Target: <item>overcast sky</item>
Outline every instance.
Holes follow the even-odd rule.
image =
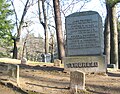
[[[43,28],[41,24],[39,24],[39,22],[38,18],[35,17],[38,17],[37,12],[37,8],[38,10],[37,5],[36,3],[36,6],[31,7],[28,12],[25,18],[25,20],[30,20],[30,19],[35,22],[33,23],[35,24],[31,25],[30,30],[33,30],[34,31],[36,36],[39,34],[42,36],[44,36],[44,32]],[[85,4],[85,5],[80,11],[89,11],[90,10],[97,11],[103,19],[103,22],[106,15],[106,9],[103,2],[101,2],[105,0],[91,0],[91,2]],[[22,13],[24,7],[22,2],[21,1],[23,0],[19,1],[21,0],[14,0],[14,4],[16,9],[16,11],[18,15],[19,20],[20,20]],[[80,8],[82,4],[82,3],[79,4],[74,7],[73,13],[74,12],[79,11]],[[65,19],[63,18],[62,17],[62,22],[65,23]],[[70,13],[71,12],[67,12],[65,16],[69,15]],[[26,0],[24,0],[22,1],[26,2]],[[63,29],[64,31],[64,27],[63,25]],[[23,33],[25,34],[25,30]],[[64,5],[63,9],[65,7]],[[62,12],[61,15],[63,15]],[[52,3],[52,0],[51,1]]]

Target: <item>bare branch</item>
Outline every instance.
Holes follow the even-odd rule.
[[[21,33],[22,24],[24,23],[24,18],[26,14],[28,9],[30,6],[28,7],[29,0],[27,0],[24,8],[22,16],[18,30],[18,36],[17,34],[18,41],[19,41]]]
[[[92,0],[72,0],[70,4],[63,10],[62,11],[62,12],[65,17],[65,15],[69,10],[70,12],[70,8],[72,8],[71,12],[72,12],[76,4],[80,3],[82,1],[84,2],[82,6],[80,7],[79,11],[84,7],[87,2],[91,1]]]
[[[43,27],[45,26],[43,21],[42,20],[41,15],[41,11],[40,6],[41,8],[40,4],[40,0],[38,0],[38,7],[39,15],[39,19],[40,23],[44,26]]]
[[[74,0],[72,0],[72,2],[62,11],[67,11],[71,5],[73,5]]]
[[[18,19],[17,14],[12,0],[10,0],[13,7],[13,10],[15,14],[15,18],[16,20],[15,23],[18,31],[18,21],[17,23]]]
[[[83,7],[84,7],[86,3],[85,1],[81,7],[80,6],[79,13]]]

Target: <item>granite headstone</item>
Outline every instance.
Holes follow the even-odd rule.
[[[65,22],[66,28],[66,32],[67,48],[66,46],[67,54],[66,52],[67,56],[68,56],[85,55],[90,55],[103,54],[104,48],[104,38],[103,34],[102,19],[101,17],[97,12],[93,11],[88,11],[84,12],[77,12],[70,15],[66,17],[66,24]]]
[[[84,12],[78,12],[71,14],[66,17],[65,25],[66,29],[66,56],[64,59],[64,64],[65,70],[74,71],[78,70],[86,73],[88,72],[92,73],[91,72],[99,73],[100,72],[106,72],[106,66],[105,61],[106,57],[103,55],[104,49],[104,41],[103,30],[102,19],[98,12],[92,11],[86,11]]]

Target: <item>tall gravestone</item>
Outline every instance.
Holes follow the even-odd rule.
[[[64,58],[65,65],[65,69],[72,70],[78,70],[86,72],[105,72],[106,70],[105,60],[105,56],[103,55],[104,47],[104,38],[103,34],[102,19],[100,15],[97,12],[93,11],[87,11],[83,12],[77,12],[70,15],[66,17],[65,26],[66,24],[66,56],[68,56]]]

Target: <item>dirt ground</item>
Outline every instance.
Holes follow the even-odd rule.
[[[22,78],[25,78],[20,80],[25,83],[24,84],[24,89],[26,86],[26,90],[30,90],[35,92],[39,92],[47,94],[73,94],[73,93],[70,89],[70,74],[65,72],[63,68],[50,67],[44,66],[36,66],[32,67],[28,66],[28,68],[24,66],[25,67],[21,67],[21,73],[20,73]],[[96,74],[86,75],[86,84],[85,89],[86,87],[86,92],[79,92],[79,94],[120,94],[120,72],[118,71],[116,72],[109,72],[105,75],[101,74]]]
[[[25,91],[29,93],[27,94],[74,94],[76,93],[72,93],[74,92],[70,90],[70,74],[63,71],[65,70],[62,68],[50,66],[40,65],[30,66],[32,65],[20,65],[20,88]],[[120,70],[112,72],[108,71],[106,75],[100,74],[87,74],[85,78],[85,85],[86,91],[78,91],[78,93],[76,94],[120,94]],[[6,88],[2,85],[1,87],[0,85],[0,94],[2,94],[25,94],[18,91],[16,92],[16,90],[8,88]],[[1,74],[0,75],[0,79],[2,79],[6,77],[5,75]]]
[[[6,86],[2,84],[0,84],[0,94],[22,94],[18,92],[9,87]]]

